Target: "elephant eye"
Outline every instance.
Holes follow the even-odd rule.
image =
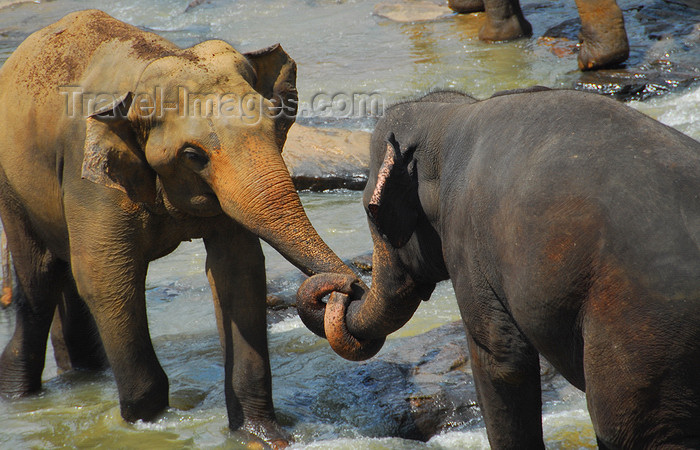
[[[198,148],[188,146],[183,148],[181,152],[184,158],[191,162],[203,167],[205,165],[210,161],[204,152],[204,151]]]

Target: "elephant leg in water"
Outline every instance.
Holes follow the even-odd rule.
[[[271,371],[269,363],[267,339],[265,263],[259,239],[252,233],[232,221],[228,234],[205,238],[204,243],[207,251],[206,270],[214,298],[218,329],[224,353],[226,387],[225,393],[231,429],[256,427],[263,430],[277,429],[273,409],[271,393]],[[253,412],[262,410],[270,414],[265,417],[255,417],[256,424],[248,423]],[[245,258],[230,258],[232,254],[245,255]],[[263,436],[266,440],[273,440],[274,436]]]
[[[579,35],[580,47],[578,58],[578,65],[581,70],[592,70],[615,65],[624,62],[629,55],[629,46],[622,13],[615,0],[575,0],[581,20],[581,30]],[[464,13],[486,11],[486,22],[478,34],[482,41],[493,42],[512,40],[532,34],[532,27],[523,14],[518,0],[451,0],[447,3],[455,12]]]
[[[59,287],[69,274],[69,266],[43,245],[36,234],[28,217],[18,211],[16,199],[2,172],[0,172],[0,190],[3,194],[0,198],[0,210],[5,231],[16,238],[9,240],[15,272],[19,285],[15,287],[14,306],[16,313],[16,324],[14,334],[7,347],[0,357],[0,389],[6,396],[15,396],[40,390],[47,340],[55,308],[60,300],[62,291]],[[15,358],[18,353],[23,358]]]
[[[88,307],[80,297],[73,279],[69,277],[65,282],[62,297],[57,306],[51,329],[51,341],[54,351],[54,355],[59,371],[64,372],[76,369],[83,370],[103,370],[110,366],[94,319],[90,312]]]

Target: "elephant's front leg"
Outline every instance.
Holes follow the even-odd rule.
[[[579,69],[584,70],[597,69],[625,62],[629,55],[629,46],[622,13],[615,0],[576,0],[577,5],[581,19],[581,31],[579,37],[581,43],[578,59]]]
[[[541,418],[541,391],[538,353],[522,334],[501,301],[487,284],[484,289],[463,288],[456,284],[455,288],[458,298],[461,314],[466,327],[473,375],[491,447],[495,449],[544,449]]]
[[[242,429],[259,437],[276,447],[285,447],[288,442],[287,434],[277,425],[272,400],[271,373],[267,343],[265,262],[259,239],[254,234],[232,223],[230,229],[204,240],[207,251],[207,274],[213,293],[220,336],[225,356],[225,393],[230,426],[232,430]]]

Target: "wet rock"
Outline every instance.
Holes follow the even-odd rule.
[[[369,252],[355,257],[350,260],[352,265],[364,273],[368,273],[372,271],[372,266],[373,262],[372,258],[373,252],[371,251]]]
[[[367,181],[368,173],[370,132],[341,129],[325,128],[313,128],[296,124],[290,129],[282,155],[291,174],[296,188],[300,190],[307,189],[317,191],[342,188],[358,190],[363,189]]]
[[[691,33],[694,26],[700,19],[700,2],[691,0],[658,0],[650,4],[641,6],[635,15],[635,19],[639,21],[649,39],[661,39],[667,36],[683,36]]]
[[[419,22],[432,21],[442,19],[454,14],[453,10],[448,7],[444,1],[414,0],[397,0],[399,1],[381,2],[376,5],[374,9],[374,14],[381,17],[397,22]]]
[[[601,70],[594,72],[586,72],[575,82],[574,89],[597,93],[611,96],[620,100],[644,100],[657,95],[664,94],[682,88],[686,88],[700,81],[700,68],[683,66],[666,60],[658,60],[639,67],[634,70]]]
[[[38,1],[36,0],[0,0],[0,9],[24,3],[38,3]]]
[[[567,20],[546,30],[542,37],[560,39],[565,39],[570,41],[577,42],[581,26],[581,22],[580,18],[576,18]]]
[[[311,406],[314,414],[338,425],[345,422],[359,429],[364,435],[373,437],[390,436],[426,441],[433,435],[449,430],[470,428],[483,425],[470,365],[465,333],[461,322],[453,322],[418,336],[390,341],[391,349],[368,361],[335,373],[325,389],[315,395],[299,394],[315,399]],[[541,363],[544,401],[555,401],[569,395],[572,388],[544,359]]]

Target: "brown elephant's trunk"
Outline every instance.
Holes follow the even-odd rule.
[[[320,328],[324,333],[317,333],[327,338],[334,351],[344,358],[351,360],[361,360],[368,359],[379,351],[387,335],[399,329],[413,316],[421,301],[428,298],[434,285],[421,289],[404,271],[396,269],[395,255],[389,251],[385,242],[375,239],[373,262],[373,277],[372,288],[364,293],[361,300],[353,300],[338,292],[347,293],[349,279],[335,274],[323,274],[310,278],[299,289],[297,299],[299,313],[307,327],[314,331]],[[321,302],[321,297],[334,291],[326,305]]]
[[[288,171],[279,152],[272,143],[249,146],[251,158],[244,161],[234,159],[233,155],[228,153],[218,155],[216,160],[212,159],[214,175],[209,181],[225,213],[267,242],[293,264],[306,274],[311,275],[324,272],[331,272],[354,276],[354,274],[326,244],[316,232],[305,213]],[[225,178],[216,174],[226,174]]]

